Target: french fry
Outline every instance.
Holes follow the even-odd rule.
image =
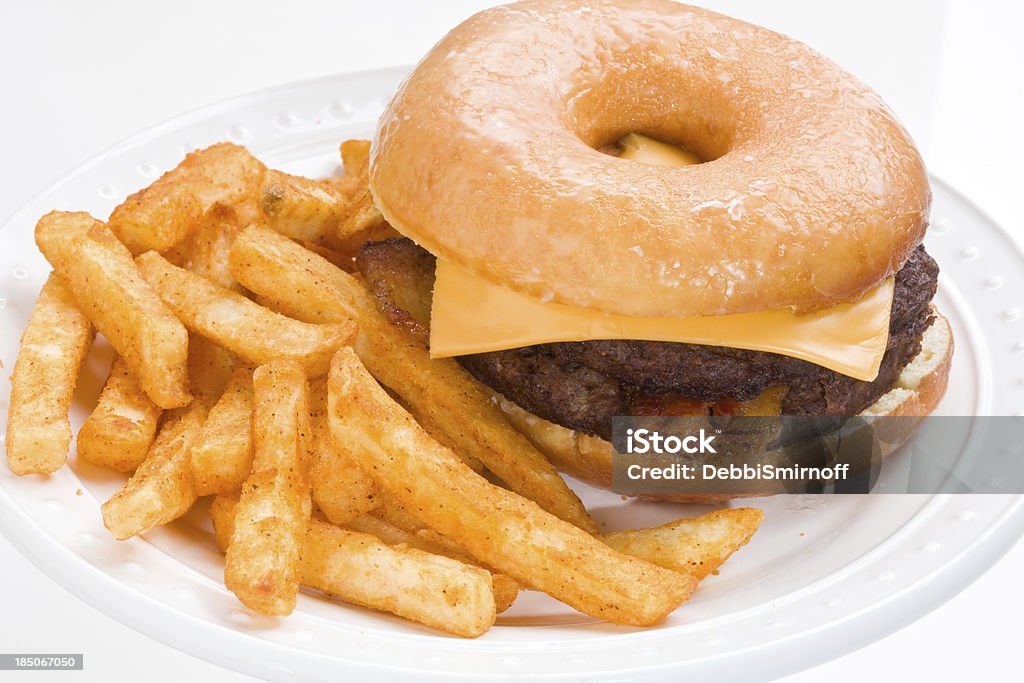
[[[357,176],[362,172],[365,176],[365,171],[368,167],[371,144],[370,140],[351,139],[342,142],[340,145],[340,154],[345,172],[347,176]]]
[[[320,242],[328,235],[335,235],[350,209],[348,197],[329,181],[309,179],[269,169],[264,175],[260,191],[260,207],[269,227],[290,238]]]
[[[695,518],[683,518],[658,527],[633,529],[607,534],[601,537],[609,546],[620,552],[701,580],[718,569],[731,555],[749,541],[763,518],[763,511],[755,508],[735,508],[715,511]],[[461,558],[465,557],[465,551],[457,542],[427,527],[384,495],[379,506],[370,514],[354,519],[344,526],[374,534],[389,543],[407,543],[435,553]],[[495,581],[496,600],[501,604],[499,581]]]
[[[71,438],[71,430],[68,414],[81,365],[92,344],[95,332],[92,325],[80,309],[65,282],[52,272],[41,291],[21,340],[21,346],[11,376],[11,388],[6,437],[6,449],[9,467],[16,474],[49,474],[60,468],[66,461]]]
[[[162,411],[141,388],[124,359],[119,356],[114,359],[97,404],[78,432],[76,443],[78,456],[91,463],[123,472],[132,472],[144,461],[154,440]]]
[[[233,492],[214,496],[209,510],[214,529],[214,536],[216,544],[221,553],[226,553],[231,543],[235,528],[235,513],[240,497],[240,492]]]
[[[428,435],[394,402],[369,374],[351,348],[341,348],[335,356],[329,375],[329,422],[335,442],[347,441],[360,449],[364,463],[383,491],[436,531],[458,540],[475,558],[529,586],[537,588],[590,615],[620,624],[653,625],[689,597],[698,582],[692,578],[617,552],[588,533],[548,513],[530,501],[488,482]]]
[[[479,567],[410,547],[392,546],[370,534],[343,529],[313,518],[303,541],[299,570],[302,584],[341,598],[350,603],[384,611],[463,637],[476,637],[485,632],[495,621],[495,597],[492,591],[490,574]],[[218,496],[210,508],[220,549],[231,552],[236,500],[228,496]]]
[[[145,459],[130,478],[101,508],[104,524],[116,539],[123,540],[174,520],[189,510],[197,497],[191,471],[189,452],[204,423],[210,407],[223,387],[224,378],[229,370],[231,359],[226,353],[205,340],[194,338],[191,342],[189,362],[195,395],[190,405],[166,412],[157,436]]]
[[[748,542],[759,526],[764,514],[762,510],[754,508],[735,508],[714,511],[698,517],[680,519],[658,527],[627,530],[604,535],[603,540],[614,549],[672,570],[692,576],[699,580],[714,572],[736,551]]]
[[[415,413],[446,434],[459,451],[481,462],[513,490],[538,502],[544,509],[588,531],[596,533],[596,527],[579,500],[543,455],[507,421],[499,408],[490,400],[479,383],[452,359],[430,359],[428,352],[386,321],[367,290],[356,278],[271,230],[260,226],[250,226],[239,235],[231,251],[231,272],[243,286],[261,296],[273,309],[309,323],[326,323],[353,319],[359,324],[354,343],[357,352],[375,377],[396,393]]]
[[[230,249],[235,237],[244,227],[239,207],[217,201],[204,213],[198,225],[188,237],[171,249],[166,252],[165,256],[170,262],[207,278],[222,287],[235,288],[236,284],[229,271],[228,260]]]
[[[165,409],[186,405],[190,399],[187,380],[188,338],[186,330],[142,277],[129,252],[117,239],[108,227],[85,213],[52,212],[40,219],[35,230],[36,243],[54,269],[67,283],[81,310],[124,359],[144,390],[156,404]]]
[[[331,263],[337,267],[350,272],[355,269],[355,257],[353,252],[345,251],[337,251],[333,249],[313,242],[300,240],[299,243],[306,249],[318,255]]]
[[[310,382],[310,416],[312,487],[313,500],[326,517],[334,524],[343,525],[350,520],[377,507],[380,502],[380,493],[375,481],[366,473],[362,466],[343,445],[335,445],[327,424],[326,409],[327,392],[325,378],[318,378]]]
[[[342,239],[350,235],[359,234],[386,225],[386,221],[375,205],[369,186],[369,156],[370,146],[367,141],[352,140],[343,143],[340,150],[346,174],[341,180],[347,181],[346,186],[352,188],[349,192],[350,197],[348,214],[339,225],[336,234],[337,238]]]
[[[442,555],[469,564],[478,564],[461,550],[453,550],[450,545],[436,542],[425,534],[407,531],[369,514],[356,517],[343,526],[354,531],[371,534],[391,546],[402,545],[417,549],[437,555]],[[492,587],[496,612],[500,614],[508,609],[514,603],[519,591],[518,583],[509,576],[495,572],[491,572]]]
[[[370,535],[346,530],[314,520],[301,559],[304,582],[311,587],[340,597],[352,603],[390,612],[414,621],[463,637],[476,637],[487,631],[495,621],[496,608],[491,574],[484,569],[446,557],[407,547],[392,547]]]
[[[176,519],[189,510],[196,498],[187,455],[190,447],[205,418],[205,411],[200,400],[194,400],[189,406],[168,411],[158,434],[146,458],[127,482],[101,507],[104,524],[116,539],[124,540]]]
[[[308,400],[307,379],[300,365],[293,361],[274,361],[257,368],[253,375],[253,407],[252,426],[253,460],[251,471],[245,482],[235,514],[235,526],[225,563],[225,584],[244,604],[261,613],[271,615],[288,615],[294,610],[300,577],[300,557],[311,514],[310,484],[307,469]]]
[[[256,366],[276,360],[292,360],[298,362],[312,377],[326,372],[332,354],[341,345],[350,343],[355,333],[353,321],[339,321],[332,324],[314,325],[287,318],[255,303],[238,293],[218,286],[206,278],[173,265],[156,252],[147,252],[136,259],[142,274],[166,303],[189,329],[216,342]]]
[[[382,215],[374,203],[368,186],[363,186],[358,189],[350,201],[349,211],[346,217],[340,223],[335,234],[338,239],[342,239],[348,236],[367,232],[384,225],[385,221]]]
[[[450,450],[454,452],[472,469],[478,473],[484,473],[485,467],[480,460],[459,448],[458,441],[450,437],[447,432],[434,423],[429,415],[415,409],[399,399],[399,402],[403,408],[409,411],[420,425],[431,437]]]
[[[163,251],[175,246],[191,234],[200,223],[204,213],[217,202],[238,203],[254,194],[265,167],[244,148],[230,143],[220,143],[199,151],[188,154],[180,164],[147,187],[130,196],[112,212],[109,220],[110,228],[135,255],[150,250]]]
[[[197,494],[204,495],[236,491],[241,488],[250,471],[252,462],[252,451],[250,426],[253,400],[252,381],[253,368],[242,365],[235,368],[221,397],[210,410],[207,418],[190,451],[191,468]]]

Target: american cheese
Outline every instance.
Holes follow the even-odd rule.
[[[545,303],[466,272],[446,262],[438,260],[431,317],[430,355],[437,358],[508,349],[550,342],[608,339],[629,339],[692,343],[773,352],[805,360],[861,380],[874,380],[886,349],[893,292],[892,277],[854,301],[806,314],[797,314],[787,309],[721,316],[681,318],[640,318],[610,314],[550,302]]]
[[[619,158],[630,160],[657,166],[676,167],[699,164],[702,160],[693,153],[674,145],[662,142],[638,133],[630,133],[619,140],[618,145],[620,149]]]

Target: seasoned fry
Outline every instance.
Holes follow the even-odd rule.
[[[356,319],[358,326],[354,347],[373,375],[395,392],[422,418],[447,435],[459,451],[481,462],[513,490],[538,502],[543,508],[588,531],[596,533],[596,527],[579,500],[541,453],[507,422],[500,409],[491,402],[479,383],[452,359],[430,359],[427,351],[387,322],[366,290],[357,279],[265,227],[251,226],[238,235],[231,254],[231,270],[237,280],[282,313],[314,324]]]
[[[307,379],[300,365],[293,361],[275,361],[258,367],[253,375],[253,407],[252,426],[253,460],[251,471],[245,482],[235,516],[235,526],[225,565],[225,584],[244,604],[261,613],[271,615],[288,615],[294,610],[300,577],[299,560],[311,513],[310,483],[307,468],[308,400]]]
[[[764,515],[762,510],[754,508],[734,508],[714,511],[698,517],[682,519],[654,528],[626,530],[605,535],[602,539],[614,549],[672,570],[692,576],[699,580],[714,572],[737,550],[746,544],[757,529]]]
[[[343,221],[339,224],[336,234],[338,239],[379,228],[385,224],[384,218],[374,203],[368,186],[363,186],[358,189],[350,201],[349,212]]]
[[[241,207],[217,202],[204,213],[198,225],[189,236],[165,254],[169,261],[176,265],[206,277],[222,287],[235,288],[236,284],[229,271],[228,260],[231,246],[236,236],[245,225],[240,214]]]
[[[244,148],[230,143],[222,143],[188,154],[176,168],[166,173],[151,185],[130,196],[112,212],[109,220],[110,228],[135,255],[150,250],[163,251],[175,246],[191,234],[200,223],[204,213],[216,203],[241,203],[255,193],[265,167]]]
[[[695,579],[616,552],[589,534],[543,511],[531,502],[488,482],[428,435],[386,393],[367,372],[351,348],[341,348],[335,356],[329,376],[329,421],[335,441],[349,440],[363,455],[363,461],[385,493],[414,513],[434,530],[459,540],[474,557],[532,587],[542,590],[583,612],[619,624],[652,625],[688,598],[696,586]]]
[[[446,557],[407,547],[392,547],[370,535],[341,529],[327,523],[313,521],[302,555],[302,575],[306,584],[313,588],[338,596],[352,603],[387,611],[417,622],[463,637],[476,637],[487,631],[495,621],[496,608],[490,573],[481,568]]]
[[[102,507],[103,523],[116,539],[123,540],[169,522],[186,513],[196,499],[187,455],[192,442],[200,429],[206,414],[202,401],[194,400],[189,406],[168,411],[158,434],[146,458],[128,481]]]
[[[357,176],[361,173],[365,174],[365,170],[368,166],[369,156],[371,144],[370,140],[352,139],[341,142],[340,149],[340,154],[345,172],[347,176]]]
[[[313,500],[331,523],[342,525],[354,518],[376,508],[380,502],[379,488],[345,446],[335,444],[329,430],[326,414],[327,391],[325,378],[318,378],[310,382],[310,424],[311,446],[312,488]]]
[[[187,327],[197,333],[215,341],[255,365],[281,359],[293,360],[301,364],[312,377],[326,372],[332,354],[341,345],[350,343],[355,333],[355,324],[348,320],[332,324],[314,325],[297,321],[271,311],[251,301],[240,294],[218,286],[203,277],[174,266],[156,252],[147,252],[136,259],[142,274]]]
[[[107,379],[96,406],[79,430],[76,443],[78,455],[90,463],[123,472],[132,472],[143,462],[154,440],[162,411],[141,388],[122,357],[117,356],[113,361]]]
[[[410,547],[392,546],[370,534],[343,529],[314,518],[303,541],[300,567],[301,583],[341,598],[351,603],[389,612],[452,634],[467,637],[478,637],[494,623],[496,609],[490,574],[479,567]],[[227,496],[217,496],[211,508],[218,545],[231,554],[236,499]]]
[[[346,174],[337,180],[337,184],[343,187],[349,198],[347,214],[339,224],[335,234],[338,239],[343,239],[349,236],[363,234],[387,226],[386,222],[374,203],[368,181],[368,171],[370,142],[365,140],[349,140],[341,143],[340,152]]]
[[[191,465],[196,491],[199,496],[240,490],[249,474],[252,462],[252,453],[250,425],[252,413],[252,367],[242,365],[235,369],[221,397],[212,408],[190,452]]]
[[[191,472],[189,451],[205,420],[209,409],[221,389],[230,364],[230,357],[205,340],[194,338],[191,342],[189,363],[196,396],[189,405],[166,413],[156,438],[145,459],[132,476],[101,508],[104,524],[116,539],[123,540],[174,520],[187,512],[197,498]]]
[[[82,311],[124,359],[144,390],[156,404],[165,409],[183,406],[190,401],[187,378],[188,338],[186,330],[142,277],[129,252],[117,239],[108,227],[85,213],[51,212],[41,219],[35,229],[36,243],[54,269],[67,283]]]
[[[210,508],[210,516],[213,523],[215,541],[218,548],[222,553],[226,553],[231,543],[235,527],[235,513],[240,497],[240,492],[233,492],[214,496]]]
[[[485,468],[481,461],[459,448],[458,442],[450,437],[447,433],[431,420],[430,416],[414,409],[400,401],[405,409],[409,411],[420,425],[430,436],[457,455],[472,469],[478,473],[484,472]]]
[[[316,180],[288,174],[274,170],[268,170],[263,177],[260,193],[260,207],[269,227],[288,237],[319,242],[329,235],[336,235],[341,223],[350,211],[349,198],[330,181]]]
[[[300,240],[299,243],[306,249],[318,255],[331,263],[337,267],[350,272],[354,270],[355,262],[353,253],[346,251],[337,251],[333,249],[313,242]]]
[[[21,340],[21,345],[11,377],[11,388],[6,437],[6,449],[9,467],[16,474],[48,474],[56,471],[66,462],[71,436],[71,430],[68,414],[81,365],[92,344],[95,332],[92,325],[80,309],[65,282],[52,272],[41,291]]]
[[[349,529],[373,535],[389,545],[404,545],[437,555],[442,555],[469,564],[477,564],[473,559],[459,549],[454,549],[448,544],[437,542],[426,534],[404,530],[372,515],[362,515],[351,520],[343,526]],[[514,603],[519,591],[518,583],[510,577],[501,573],[491,572],[492,583],[496,612],[501,613],[507,610]]]

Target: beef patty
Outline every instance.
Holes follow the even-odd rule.
[[[886,393],[904,366],[919,352],[921,336],[934,319],[929,304],[936,290],[938,266],[922,247],[917,248],[896,276],[888,346],[875,381],[860,381],[806,361],[773,353],[683,343],[622,340],[553,343],[459,357],[458,361],[479,380],[537,416],[566,427],[610,440],[612,416],[664,411],[668,414],[682,414],[757,398],[774,387],[784,415],[855,415]],[[409,240],[391,240],[365,245],[357,263],[388,319],[427,343],[434,265],[433,257]]]

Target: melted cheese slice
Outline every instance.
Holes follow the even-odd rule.
[[[439,260],[437,264],[431,319],[430,354],[437,358],[517,348],[534,344],[609,339],[627,339],[702,344],[771,352],[805,360],[859,380],[872,381],[877,375],[887,344],[894,285],[892,277],[854,301],[800,316],[788,309],[734,315],[684,318],[634,318],[541,301],[500,286]],[[633,132],[619,140],[620,158],[653,165],[674,167],[700,163],[700,159],[686,150]]]
[[[720,316],[681,318],[641,318],[611,314],[555,303],[545,303],[466,272],[440,259],[437,264],[430,328],[430,356],[445,357],[509,349],[550,342],[620,339],[681,342],[772,352],[805,360],[859,380],[871,381],[876,377],[887,345],[894,284],[892,277],[863,295],[860,299],[806,314],[797,314],[788,309]]]

